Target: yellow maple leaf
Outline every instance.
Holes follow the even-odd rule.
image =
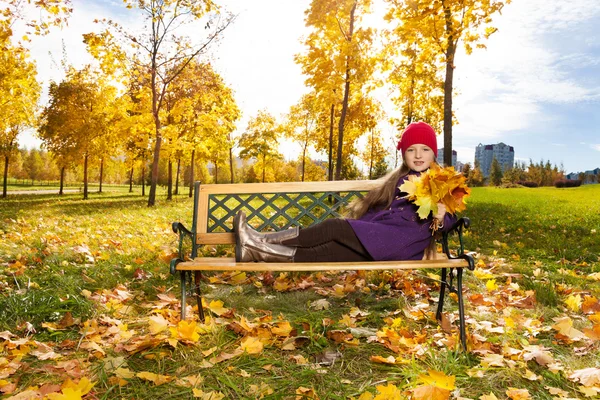
[[[66,388],[62,389],[61,393],[50,393],[46,395],[46,399],[53,400],[81,400],[83,395],[80,390],[75,389],[68,387],[70,388]]]
[[[509,388],[506,392],[506,394],[510,400],[526,400],[531,398],[531,397],[527,389],[521,389],[509,387]]]
[[[249,354],[258,354],[262,352],[264,346],[262,342],[256,337],[247,337],[241,341],[241,349]]]
[[[498,398],[494,395],[493,391],[492,393],[491,391],[489,395],[483,395],[479,397],[479,400],[498,400]]]
[[[127,368],[124,368],[120,367],[115,370],[114,373],[117,376],[124,379],[130,379],[134,377],[135,377],[135,373]]]
[[[455,376],[447,376],[442,372],[433,370],[429,370],[427,375],[419,375],[419,381],[424,383],[427,385],[433,385],[443,389],[449,390],[453,390],[455,387]]]
[[[222,393],[213,391],[207,392],[205,392],[199,389],[195,388],[192,389],[193,393],[193,397],[195,398],[199,398],[203,400],[220,400],[224,398],[225,397]]]
[[[158,386],[171,381],[174,379],[172,376],[164,375],[157,374],[145,371],[141,372],[137,372],[136,376],[141,379],[146,380],[153,382],[156,386]]]
[[[178,323],[177,327],[170,327],[171,337],[174,339],[185,341],[197,342],[201,336],[198,333],[198,324],[194,321],[187,321],[185,320]]]
[[[494,291],[498,289],[498,286],[495,279],[491,279],[486,282],[486,289],[490,292]]]
[[[282,321],[284,322],[279,322],[272,327],[271,332],[276,335],[285,337],[289,336],[293,329],[292,325],[287,321]]]
[[[223,301],[219,300],[212,300],[208,306],[209,310],[211,311],[215,314],[219,316],[229,312],[230,310],[226,308],[223,307]]]
[[[296,400],[307,399],[317,399],[319,398],[314,390],[315,389],[303,387],[298,387],[296,390]]]
[[[86,394],[92,389],[95,384],[90,381],[87,377],[83,377],[76,383],[69,379],[63,383],[62,388],[63,394],[65,393],[65,389],[71,389],[75,392],[79,392],[81,396]]]
[[[565,301],[565,303],[569,309],[577,313],[580,309],[582,304],[582,299],[580,295],[579,294],[574,296],[573,295],[569,296]]]
[[[168,325],[168,322],[162,315],[158,314],[160,315],[155,315],[148,317],[148,319],[149,329],[150,333],[155,335],[167,329]]]
[[[348,315],[349,314],[344,314],[340,320],[338,322],[342,325],[349,327],[356,327],[356,320]]]
[[[247,280],[247,276],[245,272],[238,272],[231,277],[230,280],[232,284],[240,284],[246,281]]]
[[[369,392],[364,392],[359,396],[358,400],[373,400],[373,394]]]
[[[412,399],[415,400],[445,400],[449,399],[451,393],[449,390],[440,388],[440,387],[433,385],[424,385],[416,387],[412,391],[413,394]]]
[[[388,383],[386,386],[380,385],[376,386],[378,394],[374,398],[373,400],[393,400],[402,398],[402,391],[392,384]]]
[[[563,317],[561,318],[554,318],[554,321],[557,322],[552,328],[558,331],[560,335],[564,336],[571,340],[576,341],[582,339],[585,335],[580,331],[572,327],[573,321],[568,317]]]

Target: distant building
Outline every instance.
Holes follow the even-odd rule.
[[[598,178],[599,180],[600,172],[600,168],[598,168],[591,170],[587,170],[583,173],[579,172],[567,174],[565,179],[576,180],[580,179],[581,174],[583,174],[582,184],[586,184],[595,183],[599,183]]]
[[[443,166],[444,164],[444,148],[440,148],[438,149],[437,162],[438,164]],[[457,167],[457,152],[454,150],[452,150],[452,166]]]
[[[514,164],[514,148],[501,142],[497,144],[490,144],[486,145],[480,144],[475,148],[475,161],[478,162],[483,175],[489,178],[492,162],[494,158],[498,161],[503,172],[512,168]]]

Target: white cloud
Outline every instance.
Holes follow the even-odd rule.
[[[600,151],[600,144],[593,144],[592,143],[591,148],[597,151]]]

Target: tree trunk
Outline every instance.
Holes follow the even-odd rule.
[[[98,193],[102,193],[103,174],[104,159],[102,158],[101,158],[100,167],[99,188]]]
[[[62,166],[60,172],[60,182],[59,195],[63,195],[64,178],[65,168],[66,167]]]
[[[347,56],[346,60],[345,83],[341,114],[338,129],[338,137],[337,156],[336,163],[335,180],[340,180],[341,178],[343,142],[345,120],[348,108],[350,85],[350,64],[351,56]],[[355,0],[350,13],[350,25],[347,40],[352,41],[354,25],[354,16],[357,3]]]
[[[452,34],[452,18],[450,8],[444,3],[445,18],[446,20],[446,30],[449,34],[448,41],[448,47],[446,53],[446,73],[444,85],[444,124],[443,128],[444,132],[444,153],[443,157],[445,166],[452,166],[452,97],[453,83],[454,61],[456,47],[456,43]]]
[[[233,162],[232,147],[230,147],[229,150],[229,155],[230,173],[230,183],[234,184],[234,173]]]
[[[148,206],[154,206],[155,204],[157,182],[158,182],[159,163],[162,138],[160,132],[160,122],[158,116],[155,116],[156,134],[156,141],[154,149],[153,159],[151,171],[151,177],[150,188],[149,193]]]
[[[305,163],[307,146],[305,143],[305,145],[303,148],[302,158],[301,175],[301,181],[304,182],[305,178]]]
[[[145,196],[145,161],[142,165],[141,177],[142,191],[142,196]]]
[[[217,184],[218,182],[218,165],[216,161],[214,164],[215,176],[214,183]]]
[[[178,158],[177,163],[176,177],[175,182],[175,186],[174,195],[178,195],[179,193],[179,182],[180,168],[181,160],[182,159]]]
[[[7,197],[7,181],[8,175],[9,157],[7,153],[5,156],[4,168],[3,177],[3,192],[2,197],[5,198]]]
[[[335,105],[333,104],[331,105],[330,116],[330,121],[329,144],[329,155],[328,153],[329,161],[328,181],[333,181],[333,143],[334,121],[334,117]]]
[[[195,156],[195,149],[192,151],[190,168],[189,187],[189,197],[191,198],[192,196],[194,184],[194,180],[195,176],[194,174]]]
[[[372,178],[373,163],[374,153],[374,146],[373,129],[371,132],[371,142],[370,157],[369,176],[369,180],[373,179]]]
[[[262,183],[265,183],[265,179],[266,163],[266,156],[263,156],[262,174]]]
[[[129,191],[129,193],[132,193],[133,191],[133,179],[134,167],[132,166],[130,171],[129,182],[130,186]]]
[[[168,173],[167,192],[167,200],[172,200],[172,163],[171,159],[169,159],[168,164]]]
[[[84,190],[83,199],[86,200],[88,199],[88,154],[86,153],[84,157]]]

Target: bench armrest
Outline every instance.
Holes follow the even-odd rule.
[[[188,229],[180,222],[173,222],[172,225],[173,232],[179,235],[178,254],[178,258],[172,259],[170,263],[170,273],[174,275],[176,272],[176,268],[177,264],[185,260],[185,256],[183,248],[184,239],[189,238],[192,243],[192,248],[194,245],[194,236],[192,232]]]
[[[458,219],[449,230],[443,233],[442,239],[442,243],[443,251],[449,259],[464,259],[468,261],[469,265],[468,270],[475,270],[475,265],[474,260],[472,256],[464,253],[463,232],[464,229],[469,229],[471,224],[470,219],[466,217],[461,217],[463,218]],[[455,232],[458,236],[460,246],[457,250],[457,256],[455,257],[450,254],[448,239],[449,235],[454,234]]]

